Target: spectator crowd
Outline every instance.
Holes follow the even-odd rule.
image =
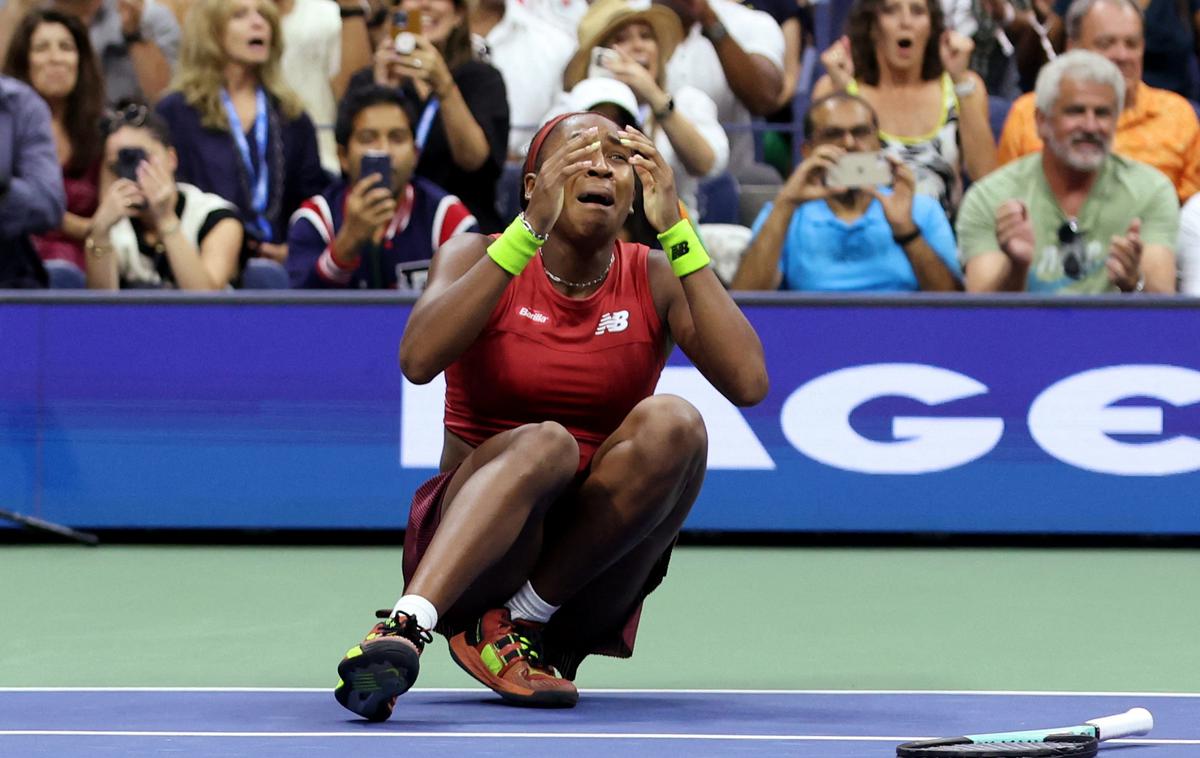
[[[645,133],[674,172],[684,215],[699,229],[726,285],[735,290],[1032,292],[1042,294],[1200,293],[1200,65],[1200,0],[829,0],[817,15],[806,0],[12,0],[0,1],[0,286],[219,290],[237,287],[420,289],[440,246],[457,233],[501,231],[521,207],[521,162],[536,127],[560,113],[590,109]],[[638,193],[622,236],[657,247]],[[817,17],[845,17],[840,37],[815,27]]]

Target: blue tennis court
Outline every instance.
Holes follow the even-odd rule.
[[[1152,710],[1156,724],[1150,736],[1105,742],[1101,753],[1130,758],[1178,758],[1200,755],[1200,694],[998,692],[585,690],[578,708],[562,712],[503,707],[491,693],[476,689],[422,689],[403,696],[391,720],[374,725],[348,717],[325,689],[243,688],[0,688],[0,756],[116,755],[255,756],[334,755],[380,750],[412,755],[610,756],[700,756],[783,755],[841,758],[894,755],[895,744],[916,738],[1065,725],[1139,706]]]

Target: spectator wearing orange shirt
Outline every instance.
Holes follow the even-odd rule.
[[[1152,165],[1166,175],[1175,187],[1181,203],[1200,189],[1200,124],[1190,102],[1175,93],[1142,83],[1144,40],[1143,12],[1135,0],[1074,0],[1067,13],[1066,22],[1069,49],[1088,49],[1105,56],[1119,68],[1127,84],[1124,108],[1117,123],[1113,149],[1115,153]],[[1034,93],[1027,93],[1013,102],[1001,135],[997,157],[1001,165],[1027,154],[1042,151],[1043,144],[1036,131]]]

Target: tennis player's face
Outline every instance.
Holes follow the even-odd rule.
[[[560,219],[564,218],[579,231],[593,233],[615,231],[622,226],[632,206],[634,195],[634,174],[630,161],[632,150],[621,144],[619,126],[599,114],[587,113],[567,119],[555,129],[542,149],[552,151],[559,149],[569,138],[588,128],[596,127],[599,149],[588,154],[593,166],[569,180],[564,190],[564,207]]]

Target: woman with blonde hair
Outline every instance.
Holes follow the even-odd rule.
[[[636,96],[639,108],[638,121],[674,173],[678,196],[689,209],[694,220],[698,220],[697,193],[699,179],[716,175],[725,170],[729,156],[729,140],[718,120],[716,104],[701,90],[687,86],[671,91],[666,84],[666,64],[684,34],[679,18],[665,7],[654,5],[644,8],[635,7],[625,0],[595,0],[588,9],[578,27],[579,48],[564,71],[564,89],[571,90],[584,79],[611,77],[627,85]]]
[[[169,125],[178,153],[177,179],[224,198],[236,205],[246,229],[246,252],[281,262],[286,259],[287,220],[304,199],[320,192],[330,179],[320,166],[315,130],[296,95],[284,84],[280,64],[282,44],[279,14],[272,0],[197,0],[190,10],[184,32],[179,70],[170,93],[156,108]]]

